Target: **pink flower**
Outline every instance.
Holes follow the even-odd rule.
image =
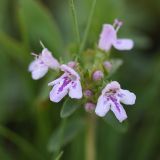
[[[127,90],[125,90],[121,89],[120,84],[118,82],[114,81],[110,82],[112,83],[107,84],[107,85],[102,91],[102,93],[98,100],[97,105],[95,111],[95,112],[98,116],[103,117],[106,115],[109,110],[113,110],[112,111],[115,115],[117,119],[121,122],[127,118],[127,115],[123,107],[120,102],[121,102],[128,105],[133,105],[135,102],[136,98],[135,94]]]
[[[68,93],[71,98],[80,99],[82,98],[82,89],[80,81],[80,77],[78,73],[74,70],[68,66],[66,65],[61,65],[60,69],[65,73],[59,78],[53,81],[48,84],[49,86],[53,86],[53,88],[50,93],[50,100],[54,102],[58,102],[64,97],[65,97]]]
[[[132,49],[134,44],[133,40],[129,39],[118,39],[117,37],[117,33],[119,29],[122,25],[122,22],[117,20],[116,19],[113,25],[108,24],[104,24],[103,27],[102,32],[101,32],[98,46],[99,48],[105,51],[109,51],[111,49],[112,45],[117,49],[120,50],[130,50]]]
[[[35,80],[37,80],[41,78],[47,73],[49,68],[52,69],[57,69],[59,68],[59,64],[57,60],[53,57],[50,51],[46,48],[45,47],[42,51],[42,53],[40,55],[32,54],[36,56],[35,60],[34,61],[30,63],[29,68],[29,72],[33,73],[32,74],[32,78]]]

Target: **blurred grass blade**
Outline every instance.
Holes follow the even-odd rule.
[[[113,114],[114,113],[108,112],[106,116],[103,118],[107,124],[108,124],[116,130],[123,133],[127,131],[128,129],[128,123],[129,122],[125,121],[121,123],[119,122]]]
[[[80,36],[79,32],[78,23],[76,11],[75,7],[74,2],[73,0],[70,0],[70,5],[73,18],[74,27],[75,31],[76,39],[77,37],[77,43],[79,47],[80,41]]]
[[[76,111],[81,105],[80,101],[79,100],[75,100],[73,99],[67,98],[63,104],[60,114],[61,118],[67,118],[68,117]]]
[[[10,37],[6,34],[4,32],[0,32],[0,46],[7,54],[20,61],[20,62],[24,62],[25,63],[29,56],[28,55],[30,54],[27,54],[25,49],[22,44],[18,42],[14,39]]]
[[[48,151],[52,152],[56,152],[61,147],[65,145],[74,139],[83,128],[84,126],[84,122],[83,120],[79,118],[80,119],[72,119],[65,124],[64,129],[63,127],[63,123],[56,131],[55,130],[49,141],[48,146]],[[61,130],[62,130],[61,128],[63,128],[63,137],[62,139],[61,135]]]
[[[60,160],[61,156],[62,158],[63,152],[64,151],[61,151],[58,156],[57,156],[55,160]]]
[[[26,28],[25,30],[29,36],[29,39],[32,45],[36,45],[37,43],[39,46],[39,41],[42,40],[50,50],[54,51],[54,55],[58,57],[61,53],[63,48],[63,44],[61,35],[57,25],[55,22],[53,18],[46,8],[43,7],[38,1],[32,0],[19,0],[20,12],[18,13],[22,14],[20,16],[21,20],[24,24]]]
[[[5,127],[1,125],[0,126],[0,135],[10,140],[10,141],[18,146],[20,150],[26,154],[26,156],[30,157],[32,159],[34,158],[40,160],[45,160],[45,159],[41,153],[36,150],[33,146],[24,139],[12,131]]]
[[[85,45],[87,40],[91,25],[93,16],[94,14],[95,9],[97,0],[93,0],[92,3],[91,9],[88,20],[86,28],[84,32],[84,35],[80,46],[79,55],[82,51],[83,52]]]

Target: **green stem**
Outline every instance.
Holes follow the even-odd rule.
[[[20,149],[29,157],[33,159],[43,160],[45,159],[33,146],[24,139],[9,129],[1,125],[0,126],[0,135],[8,139],[12,142],[16,144],[19,148]]]
[[[73,18],[74,28],[75,28],[75,32],[77,39],[77,43],[79,46],[80,42],[80,37],[78,25],[77,16],[74,4],[73,0],[70,0],[70,5]]]
[[[92,21],[94,13],[97,0],[93,0],[90,13],[89,16],[87,25],[85,30],[83,39],[80,46],[79,55],[82,51],[83,52],[85,46],[88,36]]]
[[[96,160],[96,154],[95,141],[96,135],[95,131],[96,127],[95,129],[96,125],[96,119],[95,115],[88,115],[90,116],[86,118],[89,118],[87,119],[88,125],[86,139],[86,158],[84,159],[89,160]]]

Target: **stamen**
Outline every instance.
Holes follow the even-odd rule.
[[[36,59],[40,56],[34,53],[31,53],[32,56],[35,56]]]
[[[117,33],[118,31],[123,24],[123,22],[118,20],[119,19],[115,19],[113,26],[115,29]]]

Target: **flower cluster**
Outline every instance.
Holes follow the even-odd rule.
[[[48,71],[50,69],[57,71],[61,74],[59,78],[49,83],[48,85],[53,87],[51,91],[49,96],[51,101],[57,103],[61,101],[68,93],[69,98],[79,99],[83,99],[85,109],[87,112],[91,112],[95,111],[96,114],[101,117],[104,117],[110,109],[114,113],[117,119],[121,122],[127,118],[127,115],[121,103],[128,105],[134,105],[136,98],[135,94],[127,90],[122,89],[119,83],[115,81],[106,82],[106,78],[111,71],[114,66],[110,60],[108,54],[112,46],[119,50],[128,50],[132,49],[134,44],[131,39],[121,39],[117,38],[117,33],[119,29],[122,25],[122,22],[116,19],[113,25],[108,24],[104,24],[103,27],[98,44],[97,50],[92,51],[94,56],[90,55],[92,58],[91,62],[87,62],[89,65],[80,64],[78,61],[71,61],[66,64],[60,64],[60,62],[52,56],[52,53],[45,47],[40,55],[32,54],[35,56],[35,60],[29,65],[29,72],[31,72],[33,80],[37,80],[43,77]],[[83,56],[85,64],[88,59],[84,57],[88,56]],[[99,89],[103,88],[102,91]],[[87,52],[84,54],[87,55]]]

